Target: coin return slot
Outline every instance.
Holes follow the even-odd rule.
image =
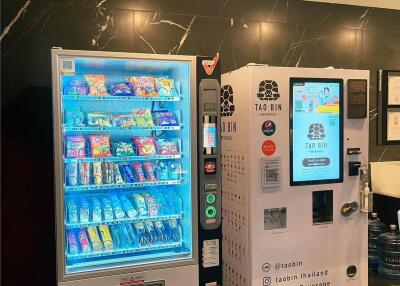
[[[313,219],[313,223],[314,225],[323,224],[329,224],[333,222],[333,192],[334,191],[331,190],[327,191],[314,191],[312,194],[312,201]]]

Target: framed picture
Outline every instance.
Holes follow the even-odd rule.
[[[378,73],[378,145],[400,145],[400,70],[379,70]]]

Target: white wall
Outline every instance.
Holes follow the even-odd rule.
[[[396,9],[400,10],[400,0],[303,0],[306,1],[322,2],[329,3],[345,4],[352,5],[365,6],[383,8]]]

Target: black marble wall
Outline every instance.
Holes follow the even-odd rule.
[[[16,285],[22,279],[30,285],[54,285],[56,280],[55,274],[54,207],[53,199],[50,48],[55,46],[67,49],[98,50],[149,53],[194,54],[208,55],[221,54],[223,71],[229,71],[251,62],[280,66],[323,67],[371,69],[370,125],[370,161],[400,160],[400,147],[376,146],[377,115],[376,100],[376,69],[400,69],[400,11],[304,2],[296,0],[213,0],[191,1],[163,0],[49,0],[6,0],[1,2],[1,49],[2,71],[1,103],[2,111],[2,224],[3,275],[5,285]]]

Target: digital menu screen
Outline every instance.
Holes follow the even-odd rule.
[[[291,185],[299,185],[318,184],[343,182],[343,80],[339,79],[317,79],[291,78],[290,87],[290,127],[291,131],[290,142],[291,153],[290,154],[291,164],[290,173]]]

